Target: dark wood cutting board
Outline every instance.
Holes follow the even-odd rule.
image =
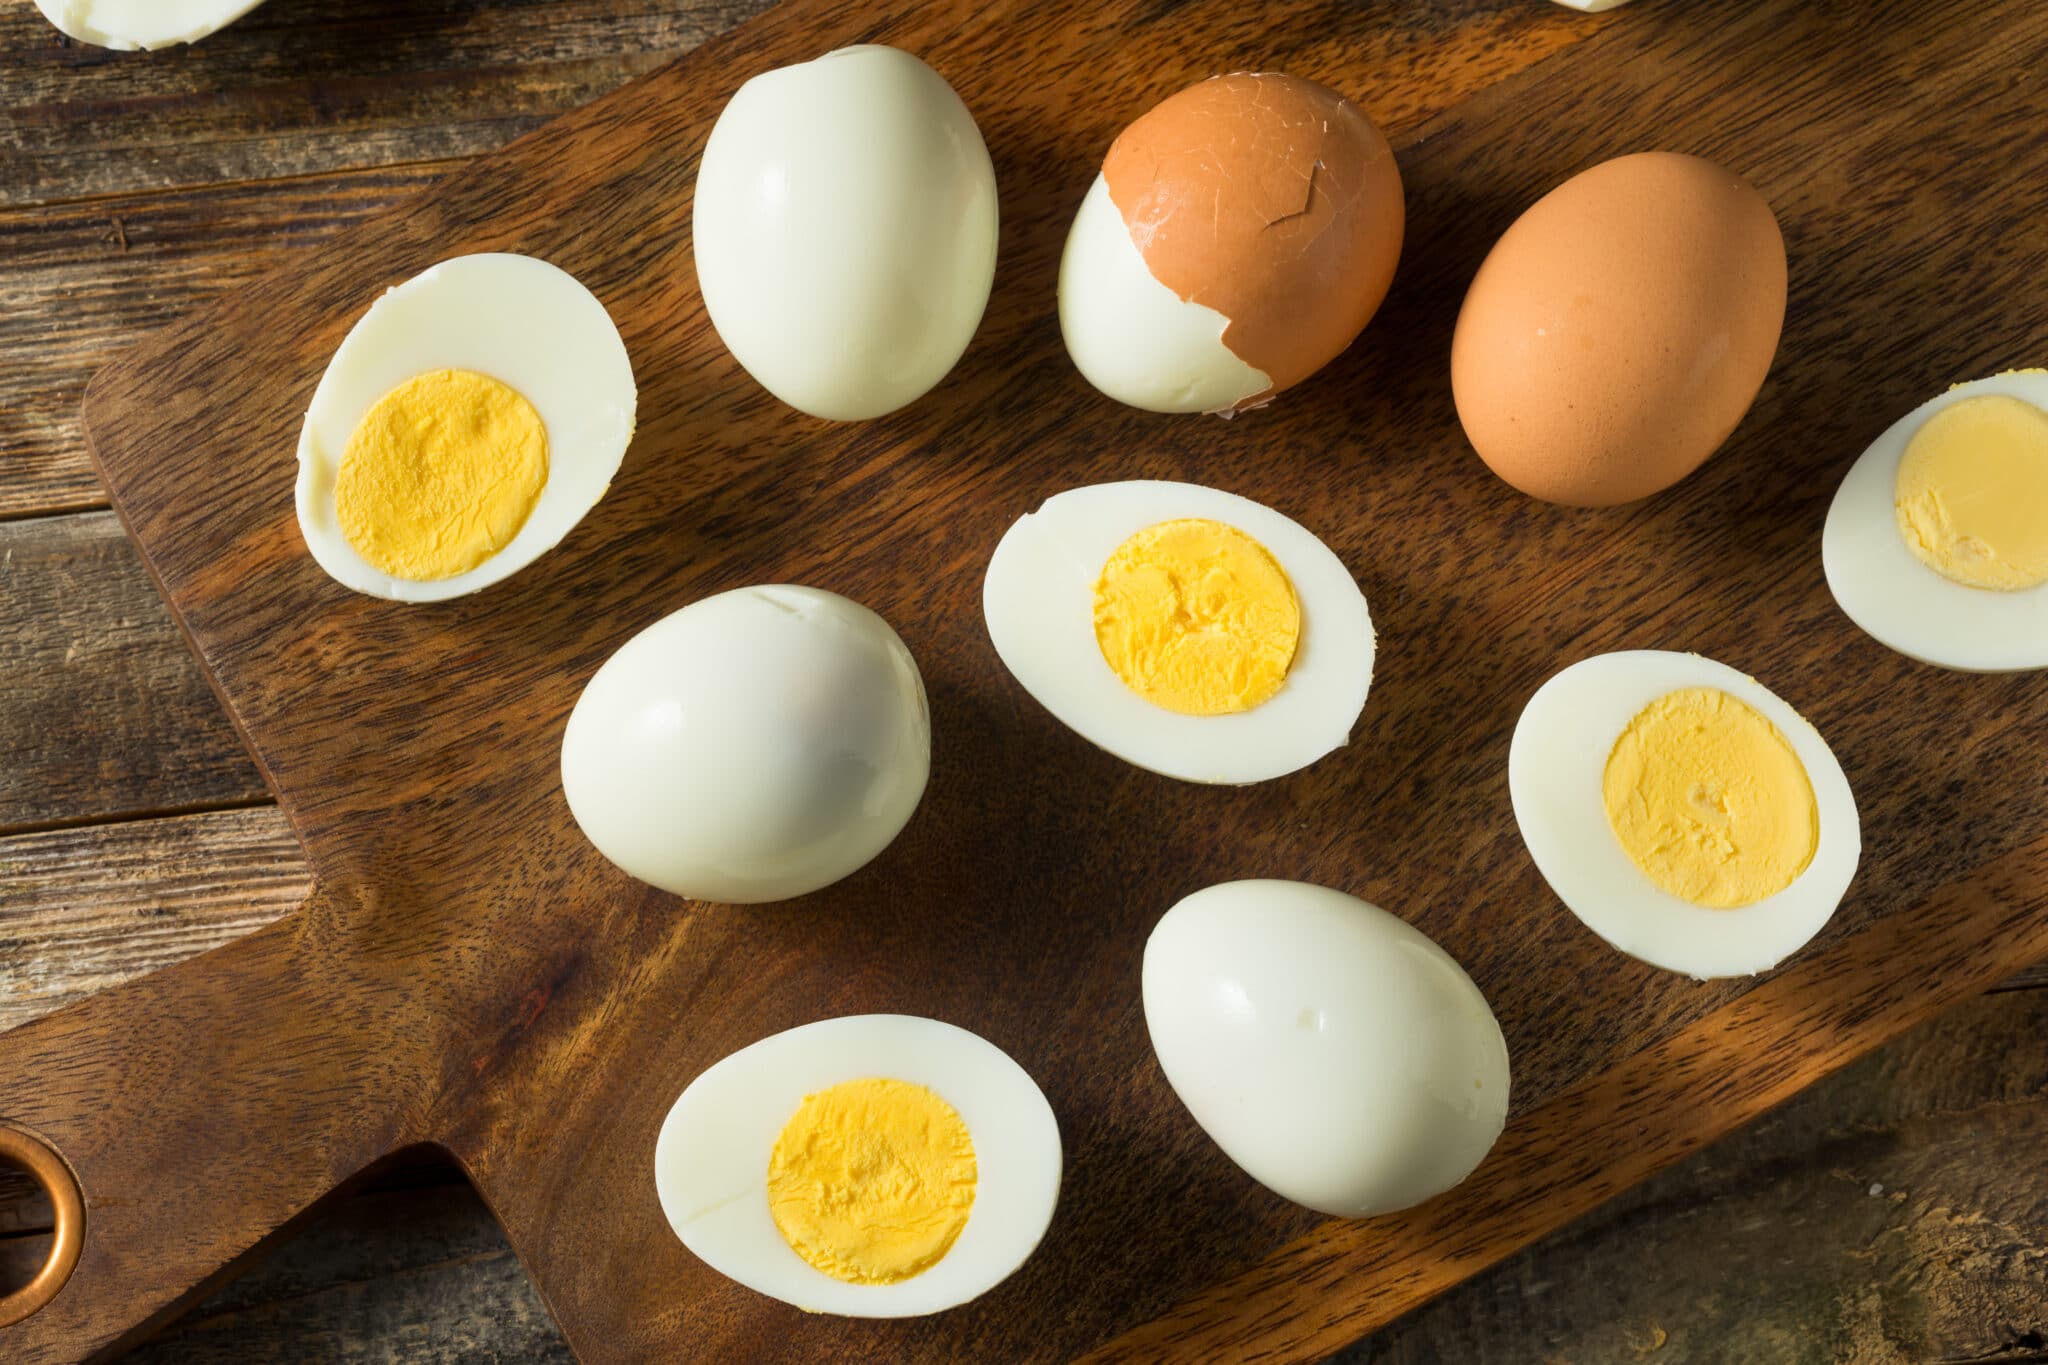
[[[1891,419],[1951,382],[2048,357],[2048,10],[2028,0],[1881,5],[1782,0],[1651,0],[1602,18],[1463,0],[1452,43],[1417,48],[1399,7],[1322,3],[940,3],[880,21],[865,4],[798,1],[513,145],[109,367],[87,397],[89,436],[119,512],[305,844],[318,887],[302,910],[256,935],[0,1037],[0,1113],[61,1152],[86,1196],[83,1258],[52,1303],[0,1336],[6,1360],[71,1360],[134,1340],[335,1186],[402,1147],[439,1144],[472,1176],[583,1359],[1310,1358],[1368,1330],[1734,1126],[1905,1026],[2048,953],[2048,676],[1968,677],[1917,666],[1864,638],[1834,609],[1820,572],[1818,532],[1840,474]],[[1038,1256],[985,1299],[927,1320],[876,1323],[808,1316],[728,1283],[686,1254],[656,1207],[650,1153],[666,1106],[704,1066],[759,1036],[824,1016],[874,1009],[930,1014],[984,1034],[1038,1077],[1060,1119],[1069,1161],[1061,1208]],[[1423,927],[1469,968],[1501,1016],[1515,1064],[1515,1109],[1500,1148],[1460,1190],[1408,1215],[1327,1223],[1254,1186],[1194,1127],[1152,1061],[1138,1002],[1138,961],[1149,925],[1186,891],[1242,875],[1306,878],[1362,894]],[[1408,190],[1410,238],[1392,296],[1359,345],[1272,408],[1232,422],[1132,413],[1092,393],[1063,356],[1052,301],[1063,230],[1120,125],[1191,79],[1237,67],[1283,68],[1345,89],[1395,131]],[[842,591],[885,614],[918,656],[932,700],[935,766],[924,804],[900,840],[856,877],[797,903],[747,909],[687,904],[629,881],[582,841],[560,796],[558,742],[581,683],[632,632],[705,593],[772,580]],[[1356,571],[1383,634],[1378,678],[1353,744],[1299,775],[1242,791],[1185,786],[1129,768],[1065,732],[1000,669],[979,618],[980,572],[1004,526],[1059,488],[1127,476],[1193,479],[1256,497],[1307,524]],[[1448,338],[1463,287],[1494,237],[1540,192],[1601,157],[1652,147],[1701,152],[1742,171],[1777,207],[1791,252],[1792,302],[1774,375],[1728,448],[1672,494],[1610,512],[1528,502],[1491,477],[1464,445],[1448,396]],[[772,402],[723,352],[699,308],[688,243],[695,156],[722,103],[746,76],[853,41],[892,41],[930,59],[975,110],[996,162],[1004,209],[1002,258],[988,320],[959,369],[926,400],[874,424],[823,425]],[[585,279],[619,320],[641,384],[641,428],[612,493],[559,549],[499,588],[441,607],[407,607],[346,593],[312,565],[292,519],[293,441],[325,359],[376,292],[445,256],[480,249],[540,254]],[[1851,894],[1817,943],[1772,977],[1703,986],[1621,958],[1584,931],[1545,889],[1514,832],[1504,776],[1512,721],[1540,680],[1587,653],[1629,647],[1692,648],[1755,673],[1827,734],[1860,799],[1866,854]]]

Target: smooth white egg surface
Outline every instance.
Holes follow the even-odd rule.
[[[1142,409],[1170,413],[1226,411],[1270,387],[1270,378],[1235,355],[1221,340],[1230,320],[1215,310],[1178,296],[1151,273],[1109,191],[1106,179],[1099,173],[1076,215],[1065,244],[1059,274],[1058,303],[1063,339],[1078,369],[1093,386],[1111,398]]]
[[[1741,671],[1696,655],[1662,651],[1630,651],[1599,655],[1573,664],[1546,681],[1525,705],[1511,741],[1508,777],[1515,818],[1534,862],[1558,898],[1589,928],[1622,952],[1662,968],[1704,980],[1752,974],[1774,967],[1813,938],[1831,917],[1854,876],[1861,852],[1860,822],[1851,789],[1836,759],[1818,732],[1784,701]],[[1818,835],[1809,862],[1783,890],[1735,908],[1712,908],[1680,897],[1655,884],[1624,847],[1609,820],[1602,785],[1608,762],[1630,722],[1654,701],[1692,689],[1710,689],[1734,698],[1768,721],[1790,747],[1810,784]]]
[[[81,42],[116,50],[154,49],[201,40],[255,9],[263,0],[35,0],[43,15],[64,34]]]
[[[1853,465],[1830,506],[1822,538],[1822,560],[1829,587],[1841,609],[1857,626],[1890,649],[1925,663],[1963,671],[1998,672],[2048,668],[2048,583],[2007,592],[1954,582],[1911,552],[1899,529],[1895,492],[1902,461],[1914,436],[1934,415],[1972,398],[1996,394],[2048,409],[2048,369],[2011,372],[1959,385],[1917,407],[1887,428]]]
[[[993,167],[972,115],[943,77],[909,53],[867,44],[759,75],[744,84],[721,113],[703,153],[694,192],[694,252],[699,285],[714,328],[740,364],[779,399],[814,416],[845,421],[879,416],[921,397],[952,369],[980,324],[993,279],[999,223]]]
[[[1004,1052],[971,1032],[934,1020],[904,1015],[866,1015],[823,1020],[770,1036],[720,1060],[690,1083],[664,1119],[654,1153],[654,1180],[663,1212],[686,1247],[714,1269],[756,1291],[813,1312],[872,1318],[923,1315],[963,1304],[998,1284],[1030,1258],[1050,1223],[1059,1195],[1063,1158],[1056,1118],[1035,1081]],[[863,1078],[887,1078],[924,1086],[953,1108],[971,1137],[976,1173],[971,1211],[951,1248],[929,1268],[894,1283],[855,1283],[824,1272],[795,1251],[771,1215],[768,1175],[777,1140],[807,1096]]]
[[[776,901],[808,893],[847,876],[881,853],[908,821],[925,789],[930,761],[929,715],[921,678],[907,647],[881,617],[852,601],[814,588],[782,585],[736,589],[689,604],[631,637],[592,677],[573,708],[562,742],[562,779],[569,807],[581,830],[608,859],[635,877],[684,897],[734,903]]]
[[[982,601],[990,638],[1006,667],[1038,702],[1088,742],[1141,767],[1181,780],[1226,784],[1255,783],[1297,770],[1346,743],[1368,697],[1376,639],[1365,597],[1341,560],[1308,530],[1279,513],[1237,495],[1186,483],[1133,481],[1076,488],[1056,495],[1009,527],[990,559]],[[1127,685],[1106,659],[1095,628],[1096,585],[1110,556],[1136,532],[1182,519],[1212,522],[1243,532],[1266,549],[1284,572],[1299,603],[1300,635],[1284,684],[1269,700],[1230,714],[1184,714],[1153,703]]]
[[[606,493],[635,430],[637,391],[624,343],[603,304],[570,274],[546,262],[520,255],[493,253],[453,257],[384,292],[352,327],[329,363],[310,402],[299,441],[295,505],[304,540],[319,566],[344,586],[369,595],[405,602],[439,601],[478,591],[513,574],[557,544]],[[477,566],[449,577],[420,580],[399,577],[370,562],[346,534],[337,512],[337,481],[352,437],[371,408],[403,382],[440,370],[471,371],[510,387],[529,402],[546,428],[547,479],[524,522],[503,546]]]
[[[1291,881],[1255,880],[1214,885],[1180,900],[1152,930],[1143,959],[1142,1000],[1151,1041],[1167,1080],[1203,1129],[1247,1173],[1287,1199],[1338,1217],[1364,1217],[1409,1207],[1458,1184],[1482,1161],[1504,1126],[1509,1098],[1509,1062],[1505,1039],[1483,995],[1457,963],[1421,931],[1361,899],[1327,888]]]

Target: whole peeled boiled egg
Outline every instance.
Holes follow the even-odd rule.
[[[2029,369],[1960,384],[1920,405],[1882,433],[1849,470],[1829,510],[1822,541],[1824,572],[1844,613],[1880,642],[1922,662],[1968,671],[2011,671],[2048,668],[2048,370]]]
[[[1387,139],[1355,103],[1324,85],[1280,73],[1240,73],[1211,78],[1168,97],[1117,136],[1070,229],[1059,272],[1059,308],[1063,336],[1072,359],[1091,385],[1123,403],[1160,412],[1232,412],[1263,404],[1322,367],[1349,345],[1376,312],[1390,285],[1402,243],[1405,209],[1399,172]]]
[[[43,15],[68,38],[114,50],[156,49],[201,40],[255,9],[263,0],[35,0]]]
[[[1249,499],[1193,484],[1131,480],[1060,492],[1010,526],[990,559],[982,594],[986,624],[998,655],[1027,692],[1084,739],[1140,767],[1188,781],[1245,785],[1294,771],[1346,743],[1367,699],[1376,638],[1364,596],[1338,557],[1302,525]]]
[[[1762,387],[1778,343],[1788,294],[1784,239],[1766,200],[1740,176],[1700,157],[1650,151],[1606,161],[1570,178],[1530,207],[1496,243],[1470,285],[1455,327],[1451,380],[1458,416],[1473,447],[1495,474],[1530,496],[1574,506],[1607,506],[1634,501],[1665,489],[1696,469],[1728,439]]]
[[[1752,974],[1771,968],[1812,939],[1829,920],[1853,878],[1861,852],[1860,820],[1848,781],[1824,739],[1794,709],[1745,673],[1693,654],[1628,650],[1584,659],[1548,679],[1531,698],[1518,721],[1509,752],[1509,785],[1516,821],[1536,866],[1557,896],[1587,927],[1618,949],[1653,965],[1702,979]]]
[[[333,355],[312,396],[299,437],[295,503],[300,530],[316,562],[338,582],[361,593],[410,603],[442,600],[477,591],[516,572],[559,542],[606,493],[636,428],[637,389],[623,341],[602,303],[574,277],[547,262],[520,255],[489,253],[451,258],[384,292],[354,325]]]
[[[1205,1131],[1247,1173],[1286,1198],[1331,1215],[1360,1218],[1409,1207],[1457,1185],[1483,1160],[1505,1125],[1510,1081],[1506,1041],[1482,993],[1455,961],[1421,931],[1367,902],[1332,889],[1291,881],[1255,880],[1214,885],[1184,898],[1168,911],[1147,939],[1142,970],[1143,1008],[1153,1047],[1169,1083]]]
[[[934,1020],[898,1014],[825,1019],[764,1038],[716,1062],[687,1086],[662,1123],[654,1154],[655,1187],[665,1216],[686,1247],[715,1270],[750,1288],[808,1311],[871,1318],[922,1315],[957,1306],[990,1289],[1023,1264],[1043,1237],[1057,1204],[1063,1161],[1057,1123],[1043,1092],[1002,1050],[968,1031]]]
[[[946,80],[916,57],[891,47],[863,44],[756,76],[743,85],[721,113],[702,155],[693,200],[694,256],[705,307],[720,338],[747,372],[784,402],[817,417],[846,420],[877,417],[919,398],[949,372],[978,328],[993,280],[999,226],[993,166],[971,114]]]
[[[906,824],[923,794],[929,771],[929,716],[922,681],[908,649],[881,616],[843,597],[805,586],[779,585],[734,589],[688,605],[634,635],[603,664],[581,692],[563,734],[561,768],[565,797],[580,829],[606,858],[640,880],[687,898],[735,903],[775,901],[809,893],[851,874],[880,853]]]

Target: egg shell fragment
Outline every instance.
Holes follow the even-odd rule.
[[[1202,486],[1160,481],[1130,481],[1066,490],[1011,525],[989,560],[982,601],[991,640],[1006,667],[1032,697],[1085,740],[1140,767],[1182,780],[1224,784],[1258,783],[1297,770],[1348,742],[1370,689],[1376,641],[1366,599],[1342,561],[1300,524],[1252,500]],[[1094,587],[1107,559],[1128,536],[1155,524],[1180,518],[1211,519],[1245,532],[1272,554],[1292,583],[1303,615],[1296,653],[1280,693],[1252,710],[1194,717],[1160,708],[1131,691],[1106,662],[1094,630]]]
[[[1530,496],[1573,506],[1611,506],[1651,496],[1693,472],[1726,441],[1755,400],[1775,354],[1786,307],[1787,269],[1783,239],[1767,202],[1742,178],[1700,157],[1649,151],[1604,162],[1563,182],[1518,218],[1486,257],[1467,292],[1453,335],[1452,385],[1459,418],[1474,449],[1499,477]]]
[[[961,357],[980,322],[992,285],[999,229],[993,166],[971,114],[946,80],[915,56],[890,47],[864,44],[754,76],[723,109],[701,157],[693,198],[693,247],[698,284],[715,330],[740,364],[778,399],[814,416],[837,420],[871,419],[908,404],[936,385]]]
[[[989,1290],[1022,1265],[1042,1240],[1057,1203],[1064,1163],[1057,1121],[1039,1086],[1005,1052],[967,1030],[930,1019],[882,1014],[824,1019],[764,1038],[711,1065],[685,1088],[660,1127],[653,1158],[656,1193],[672,1229],[695,1256],[742,1285],[809,1311],[868,1318],[917,1316],[955,1307]],[[937,1264],[909,1279],[888,1285],[841,1281],[813,1267],[788,1245],[773,1221],[767,1194],[768,1161],[779,1134],[806,1095],[866,1076],[899,1079],[928,1087],[957,1111],[974,1145],[978,1175],[974,1205],[957,1241]]]
[[[1962,671],[2005,672],[2048,668],[2048,583],[2015,591],[1986,590],[1953,582],[1917,558],[1898,532],[1895,491],[1900,464],[1915,432],[1940,408],[1979,395],[2004,395],[2048,410],[2048,370],[2030,368],[1961,384],[1924,403],[1888,427],[1853,465],[1829,507],[1822,538],[1822,562],[1829,587],[1839,607],[1857,626],[1889,648],[1924,663]]]
[[[1852,791],[1836,757],[1814,727],[1775,694],[1739,670],[1697,655],[1666,651],[1623,651],[1583,659],[1551,677],[1532,695],[1516,725],[1509,753],[1509,787],[1515,818],[1532,859],[1556,895],[1578,919],[1615,948],[1652,965],[1703,980],[1749,975],[1770,969],[1805,945],[1827,924],[1852,880],[1861,854],[1860,823]],[[1711,910],[1659,889],[1630,858],[1607,821],[1602,785],[1606,764],[1619,735],[1640,710],[1666,693],[1696,687],[1717,688],[1753,708],[1781,732],[1807,772],[1819,818],[1817,849],[1805,870],[1784,890],[1743,907]]]
[[[631,875],[680,896],[731,903],[760,903],[805,895],[853,873],[888,847],[913,814],[926,787],[930,761],[929,709],[920,676],[907,647],[880,616],[842,597],[806,586],[777,585],[730,590],[685,606],[634,635],[601,666],[580,694],[563,735],[561,765],[564,793],[577,824],[602,854]]]
[[[552,549],[604,497],[636,429],[637,389],[624,343],[603,304],[573,276],[548,262],[516,254],[482,253],[445,260],[379,295],[338,346],[310,400],[297,448],[296,514],[309,551],[329,576],[358,592],[401,602],[435,602],[473,593],[501,581]],[[392,388],[422,372],[451,368],[475,371],[513,387],[535,407],[547,430],[548,481],[527,519],[509,543],[474,569],[441,580],[415,581],[392,577],[360,555],[341,530],[335,508],[336,479],[349,439],[364,414]]]
[[[1455,961],[1421,931],[1369,903],[1332,889],[1290,881],[1256,880],[1214,885],[1182,899],[1158,922],[1145,947],[1142,987],[1147,1028],[1166,1079],[1206,1133],[1247,1173],[1286,1198],[1337,1217],[1364,1217],[1407,1208],[1458,1184],[1483,1160],[1505,1125],[1510,1083],[1507,1043],[1482,993]]]

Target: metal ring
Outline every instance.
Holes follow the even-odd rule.
[[[45,1191],[54,1207],[54,1234],[46,1261],[32,1280],[24,1287],[0,1299],[0,1328],[17,1324],[48,1304],[66,1283],[81,1257],[84,1228],[84,1204],[78,1179],[54,1148],[41,1138],[17,1126],[0,1121],[0,1160],[23,1167]]]

